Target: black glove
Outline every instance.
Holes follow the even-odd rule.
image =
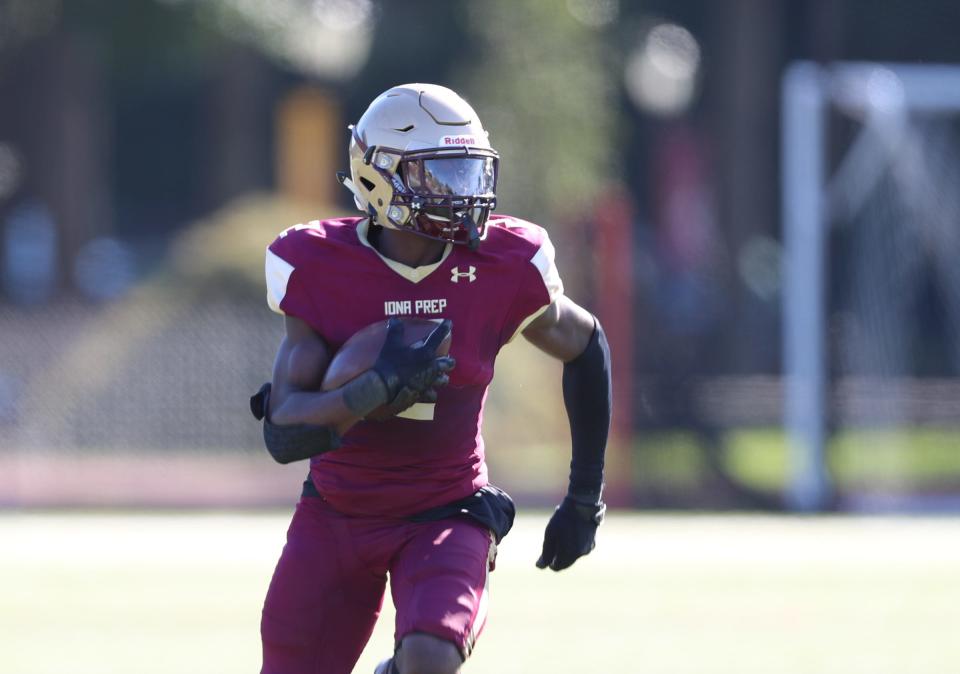
[[[382,407],[377,413],[375,419],[380,420],[393,417],[419,402],[428,403],[436,403],[438,398],[436,387],[446,385],[449,380],[449,376],[442,372],[429,388],[421,392],[408,386],[401,389],[394,399]]]
[[[455,365],[455,360],[448,356],[437,357],[436,352],[440,344],[450,333],[453,322],[446,318],[417,346],[406,346],[403,341],[404,325],[399,319],[391,318],[388,322],[385,341],[376,361],[371,369],[377,373],[383,381],[387,390],[387,400],[389,404],[408,402],[412,404],[422,397],[436,399],[435,387],[445,385],[449,380],[447,374]]]
[[[604,516],[606,507],[602,502],[595,504],[584,503],[567,496],[556,509],[547,526],[545,532],[542,553],[535,565],[539,568],[551,568],[556,572],[569,567],[580,557],[586,555],[594,549],[596,531]]]

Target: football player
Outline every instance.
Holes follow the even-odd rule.
[[[310,470],[264,604],[261,628],[264,674],[350,674],[377,620],[388,579],[396,609],[395,652],[377,668],[377,674],[452,674],[459,671],[486,619],[488,574],[494,567],[496,546],[512,526],[514,510],[511,498],[488,482],[481,428],[484,403],[498,351],[518,334],[563,363],[563,391],[573,442],[568,493],[547,524],[538,567],[562,570],[593,549],[596,530],[603,517],[603,464],[611,411],[609,348],[597,318],[564,296],[549,236],[540,226],[494,212],[499,159],[472,107],[452,90],[431,84],[410,84],[392,88],[375,99],[351,131],[348,173],[338,178],[352,192],[362,216],[310,222],[287,229],[267,248],[266,269],[269,307],[284,316],[286,332],[275,361],[272,382],[251,400],[256,416],[263,418],[266,447],[279,462],[310,458]],[[425,342],[406,347],[401,320],[389,321],[385,343],[372,368],[339,389],[323,392],[320,387],[329,358],[361,327],[395,317],[435,318],[438,327]],[[385,421],[365,420],[369,412],[388,403],[396,415]],[[450,333],[450,356],[437,357],[436,346]]]

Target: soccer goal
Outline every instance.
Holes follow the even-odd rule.
[[[797,511],[816,511],[838,502],[853,509],[960,508],[960,88],[960,66],[909,64],[798,62],[786,69],[782,82],[782,158],[784,418],[789,446],[788,504]]]

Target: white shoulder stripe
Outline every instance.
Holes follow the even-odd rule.
[[[545,236],[541,245],[530,261],[538,270],[548,294],[547,302],[528,315],[520,324],[506,343],[510,343],[547,309],[556,299],[563,295],[564,290],[562,281],[555,263],[555,249],[549,238]]]
[[[270,308],[277,313],[283,314],[280,304],[285,296],[290,277],[295,268],[282,258],[274,253],[268,248],[266,252],[265,271],[267,290],[267,301]]]
[[[555,250],[553,245],[548,237],[544,237],[543,242],[531,261],[541,274],[551,302],[563,294],[563,285],[555,263]]]

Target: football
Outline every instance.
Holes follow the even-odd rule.
[[[388,321],[384,320],[369,325],[354,333],[334,355],[326,371],[321,386],[322,390],[329,391],[340,387],[371,368],[375,362],[384,343]],[[403,339],[405,344],[413,345],[427,338],[440,321],[422,318],[405,317],[400,319],[404,327]],[[449,353],[452,333],[446,336],[437,349],[436,356],[443,356]],[[381,420],[393,416],[382,407],[368,414],[367,418]]]

